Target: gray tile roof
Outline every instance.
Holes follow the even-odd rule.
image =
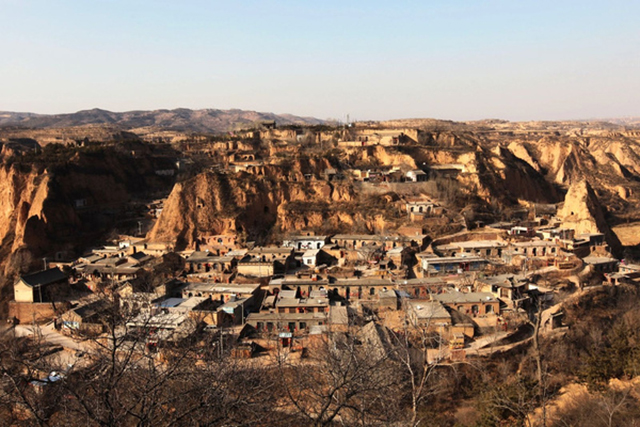
[[[61,281],[68,279],[66,276],[59,268],[55,267],[50,269],[39,272],[26,275],[21,277],[22,281],[29,286],[33,287],[40,286],[44,286]]]

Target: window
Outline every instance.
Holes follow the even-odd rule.
[[[302,329],[306,329],[306,323],[304,322],[300,322],[300,327],[301,331]]]

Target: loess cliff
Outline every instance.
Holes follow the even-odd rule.
[[[0,165],[0,236],[2,243],[0,250],[0,267],[3,279],[3,298],[8,297],[15,274],[43,267],[43,257],[52,260],[67,260],[79,255],[89,246],[103,242],[106,235],[116,230],[126,231],[128,218],[134,218],[144,205],[137,202],[138,198],[161,191],[167,191],[173,184],[173,177],[159,176],[154,171],[167,166],[168,161],[164,154],[156,158],[151,152],[139,157],[128,151],[105,148],[88,150],[50,146],[39,153],[7,158]]]

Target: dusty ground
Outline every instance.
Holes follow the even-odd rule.
[[[619,239],[624,246],[634,246],[640,244],[640,221],[635,223],[625,224],[616,226],[612,228],[612,229]]]

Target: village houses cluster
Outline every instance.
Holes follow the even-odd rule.
[[[285,237],[279,245],[256,246],[250,242],[241,245],[237,235],[201,235],[195,247],[175,254],[171,243],[150,242],[139,237],[123,236],[112,245],[92,249],[85,255],[72,261],[49,262],[45,270],[21,276],[14,285],[15,300],[9,305],[14,322],[27,323],[53,321],[61,332],[73,335],[79,332],[98,334],[102,332],[104,311],[113,308],[114,299],[124,315],[127,330],[143,330],[149,334],[148,345],[180,340],[199,330],[252,330],[255,335],[272,337],[285,346],[291,346],[334,328],[345,328],[360,319],[375,320],[395,317],[414,326],[436,334],[453,349],[465,348],[481,335],[516,328],[532,300],[553,300],[554,289],[535,279],[540,272],[555,272],[568,277],[588,265],[611,285],[640,278],[640,266],[625,264],[610,256],[603,234],[576,235],[572,230],[560,229],[554,215],[529,221],[495,223],[432,240],[418,227],[404,227],[393,233],[370,235],[349,234],[321,235],[303,231]],[[415,199],[405,201],[406,215],[419,221],[422,215],[438,215],[442,209],[436,201]],[[545,328],[554,328],[562,325],[561,312],[546,319]],[[179,270],[166,269],[170,260]]]

